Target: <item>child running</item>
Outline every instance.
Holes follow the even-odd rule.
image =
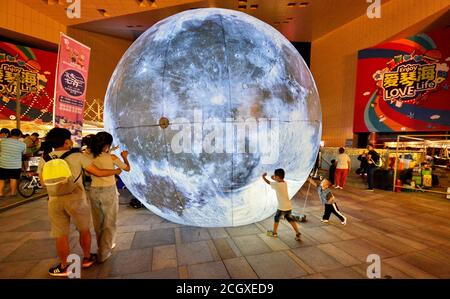
[[[326,179],[323,179],[318,186],[316,182],[311,178],[309,178],[309,182],[314,186],[317,187],[318,194],[321,201],[325,206],[325,210],[321,222],[324,223],[328,223],[332,212],[334,214],[340,219],[342,225],[346,225],[347,221],[346,217],[340,212],[338,207],[335,201],[335,198],[330,189],[332,185],[330,181]]]
[[[287,184],[284,180],[285,175],[285,171],[282,169],[276,169],[271,178],[275,181],[270,181],[266,178],[267,172],[262,175],[263,180],[273,188],[276,192],[278,203],[278,208],[276,213],[274,217],[274,223],[273,230],[267,232],[268,235],[276,238],[278,236],[277,231],[280,219],[284,216],[284,217],[291,225],[295,231],[296,235],[295,240],[300,241],[301,232],[300,233],[295,220],[291,214],[292,212],[292,205],[288,195],[288,191]]]

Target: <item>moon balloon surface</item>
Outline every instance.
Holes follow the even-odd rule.
[[[319,147],[322,128],[319,97],[313,77],[301,56],[290,42],[271,26],[247,14],[232,10],[207,8],[187,11],[166,18],[145,31],[129,48],[119,62],[110,80],[105,101],[105,129],[113,135],[115,144],[120,145],[121,150],[128,150],[132,170],[128,173],[122,173],[121,178],[127,187],[147,208],[163,218],[181,224],[205,227],[221,227],[245,225],[263,220],[275,212],[277,205],[276,193],[260,179],[263,172],[273,173],[276,168],[285,168],[290,197],[294,196],[306,180],[315,162]]]

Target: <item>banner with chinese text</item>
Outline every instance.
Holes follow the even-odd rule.
[[[90,48],[63,34],[61,34],[58,56],[58,64],[54,112],[54,123],[55,127],[61,127],[69,129],[74,137],[75,141],[81,141],[82,136],[83,116],[87,85],[90,54]]]
[[[23,121],[31,121],[34,123],[51,123],[53,116],[53,101],[57,55],[56,53],[41,50],[14,44],[5,42],[0,42],[0,120],[16,120],[16,98],[18,93],[17,86],[20,85],[20,110],[21,114],[20,119]]]
[[[407,38],[386,42],[371,48],[359,51],[358,58],[354,116],[354,132],[407,132],[450,131],[450,80],[449,76],[450,54],[450,27],[435,32],[423,33]]]

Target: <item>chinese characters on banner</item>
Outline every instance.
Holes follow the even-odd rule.
[[[52,121],[53,105],[53,99],[55,75],[57,55],[54,53],[5,42],[0,42],[0,120],[16,120],[16,114],[17,76],[20,82],[19,86],[20,92],[21,114],[20,119],[24,121],[32,121],[37,124],[44,123],[49,123]]]
[[[450,131],[450,80],[449,76],[450,54],[450,27],[441,30],[383,43],[372,48],[359,51],[355,100],[354,132],[359,132],[446,131]]]
[[[90,48],[82,44],[61,33],[58,57],[58,64],[54,112],[54,126],[69,129],[74,137],[74,141],[80,143],[82,136],[83,114],[86,94],[88,74],[90,54]]]

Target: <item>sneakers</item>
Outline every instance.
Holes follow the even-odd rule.
[[[323,219],[322,218],[321,223],[329,223],[329,220],[325,220]]]
[[[278,234],[270,230],[271,231],[267,231],[267,235],[275,238],[279,235]]]
[[[373,192],[374,192],[374,189],[366,189],[366,191]]]
[[[84,257],[83,260],[83,268],[87,268],[93,265],[97,260],[97,254],[95,254],[91,253],[89,258]]]
[[[117,244],[115,243],[113,243],[111,249],[114,249],[115,248]]]
[[[61,264],[58,264],[58,265],[49,269],[49,271],[48,271],[50,276],[59,277],[68,277],[68,273],[69,274],[67,270],[68,270],[69,265],[66,265],[66,266],[64,269]]]
[[[346,225],[347,223],[347,219],[344,215],[343,219],[344,217],[344,221],[341,222],[342,225]]]
[[[295,239],[296,241],[300,241],[301,239],[301,233],[299,233],[301,232],[297,233]]]
[[[340,186],[336,186],[333,188],[338,189],[340,188]]]

